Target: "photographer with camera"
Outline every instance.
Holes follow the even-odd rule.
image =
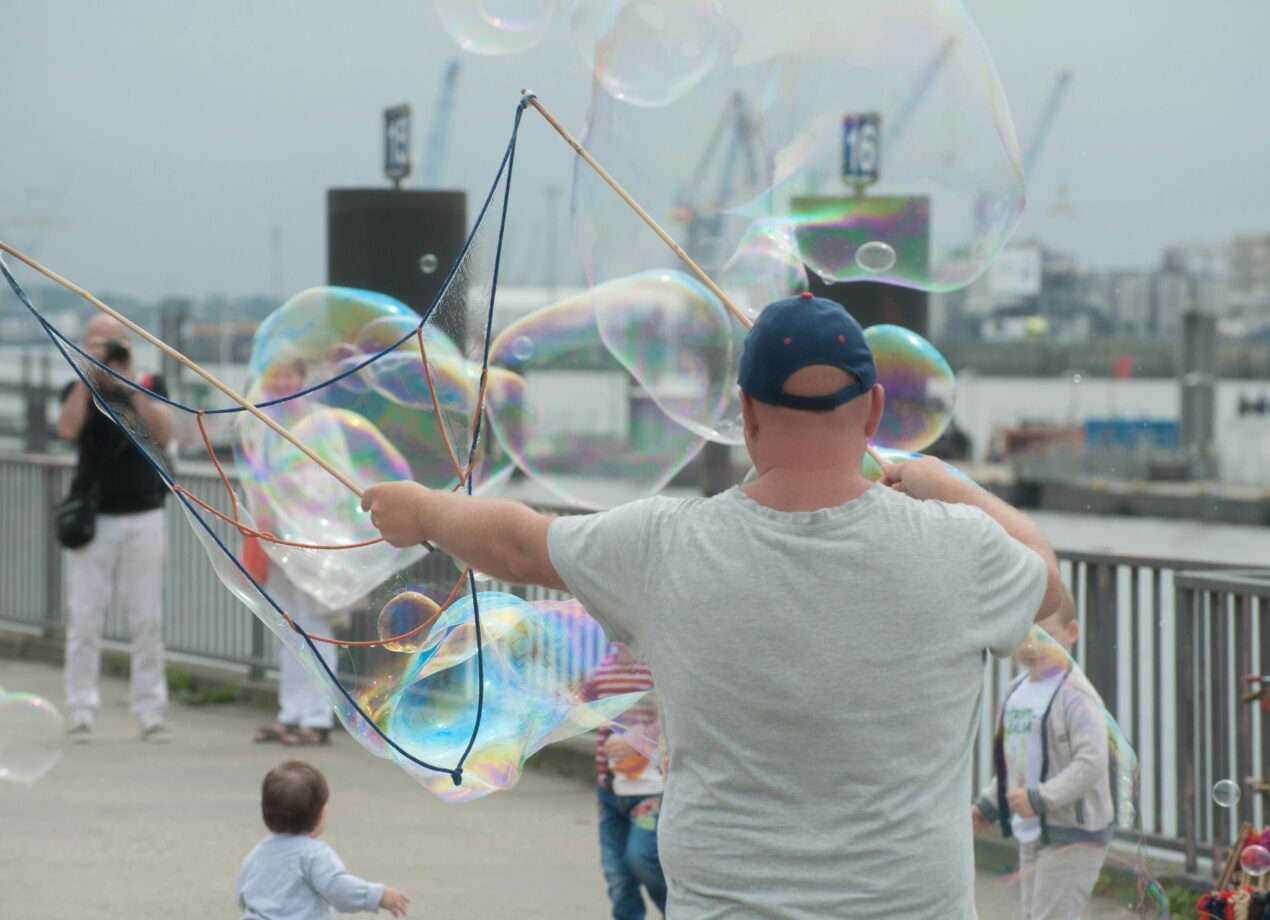
[[[69,623],[66,643],[65,676],[70,741],[81,743],[92,740],[92,724],[101,704],[98,688],[102,621],[114,587],[127,611],[131,641],[131,710],[141,725],[141,739],[157,743],[171,740],[163,721],[167,698],[161,625],[163,574],[166,538],[163,504],[168,489],[145,456],[113,420],[93,405],[93,392],[79,379],[64,389],[57,433],[77,446],[77,462],[69,496],[57,508],[58,537],[66,548]],[[103,400],[159,455],[172,435],[172,415],[166,406],[92,365],[86,372]],[[83,349],[123,378],[135,380],[131,338],[125,326],[109,316],[97,315],[86,326]],[[147,374],[138,383],[156,395],[168,395],[161,377]]]

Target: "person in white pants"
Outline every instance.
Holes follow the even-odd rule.
[[[332,707],[314,677],[310,675],[293,652],[284,647],[281,651],[279,698],[279,708],[276,724],[258,730],[253,740],[264,742],[276,740],[288,745],[327,743],[334,721]],[[289,580],[282,568],[270,560],[265,588],[275,601],[302,630],[311,635],[331,636],[331,624],[316,612],[313,598]],[[337,645],[315,641],[318,652],[333,673],[336,668]]]
[[[57,433],[77,446],[77,463],[70,494],[95,504],[95,533],[87,543],[67,551],[68,614],[65,679],[70,740],[81,743],[91,740],[93,723],[102,705],[98,689],[102,620],[115,591],[126,608],[131,636],[131,709],[141,726],[143,740],[161,742],[171,739],[163,721],[167,699],[162,632],[162,597],[166,534],[163,505],[168,489],[150,461],[108,415],[94,407],[93,392],[79,379],[64,389]],[[172,433],[171,412],[159,401],[119,381],[94,366],[86,370],[102,399],[144,442],[157,460]],[[83,349],[126,379],[136,378],[128,329],[111,317],[99,314],[87,323]],[[157,395],[167,395],[162,379],[146,375],[141,384]]]
[[[162,635],[162,596],[166,533],[163,508],[132,514],[99,514],[95,538],[84,547],[66,551],[70,621],[67,632],[65,663],[67,707],[72,727],[91,725],[101,705],[98,684],[100,665],[100,637],[104,615],[110,600],[110,586],[116,585],[126,610],[131,641],[130,709],[146,731],[162,725],[168,697],[164,666],[164,645]]]

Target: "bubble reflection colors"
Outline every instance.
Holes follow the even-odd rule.
[[[719,0],[577,0],[570,18],[575,42],[586,63],[591,66],[597,83],[612,97],[630,105],[645,107],[666,106],[693,89],[728,51],[732,40]]]
[[[749,226],[737,247],[722,269],[718,281],[731,300],[753,320],[768,304],[808,290],[808,280],[791,224],[778,221],[756,221]]]
[[[454,764],[468,744],[476,719],[477,686],[475,609],[479,607],[484,665],[484,706],[479,737],[463,767],[463,784],[456,787],[448,775],[426,773],[398,755],[393,758],[438,796],[454,802],[474,798],[516,784],[526,758],[546,744],[607,724],[646,694],[639,692],[589,700],[583,690],[587,673],[597,660],[595,652],[580,643],[579,638],[595,632],[577,621],[580,617],[592,623],[574,602],[531,602],[498,592],[479,592],[475,603],[466,597],[439,616],[422,647],[410,657],[392,692],[368,703],[376,723],[413,756],[438,765]]]
[[[416,331],[423,320],[403,304],[380,293],[330,286],[302,291],[265,319],[253,340],[248,397],[256,402],[278,399],[348,370],[352,372],[338,383],[268,407],[264,411],[361,487],[385,480],[412,479],[434,488],[451,488],[458,480],[446,440],[466,463],[474,424],[479,385],[479,362],[469,360],[437,323],[448,315],[445,297],[422,332],[440,412],[440,419],[425,377]],[[300,451],[251,416],[236,415],[234,438],[237,466],[247,504],[265,530],[290,541],[323,545],[347,545],[377,538],[356,496]],[[266,544],[265,551],[323,606],[334,609],[353,604],[392,573],[423,554],[422,548],[393,549],[385,544],[349,555],[347,551],[309,551]],[[510,461],[481,446],[476,453],[475,489],[487,492],[510,474]]]
[[[444,29],[460,48],[476,54],[494,56],[516,54],[534,47],[545,37],[554,19],[556,0],[433,0],[433,7]]]
[[[501,331],[492,344],[487,411],[498,442],[521,470],[556,496],[581,507],[608,507],[658,492],[700,449],[704,441],[668,417],[606,348],[596,323],[596,309],[589,292],[531,313]],[[533,344],[530,358],[517,357],[526,353],[524,339]]]
[[[955,398],[955,378],[948,363],[934,346],[916,333],[898,326],[884,324],[868,327],[863,333],[873,355],[879,381],[885,392],[885,405],[880,426],[873,438],[873,443],[898,449],[922,451],[936,441],[951,421]]]
[[[922,458],[928,455],[915,452],[883,447],[878,447],[873,450],[886,464],[902,463],[909,460]],[[872,482],[879,482],[883,477],[882,469],[870,455],[866,453],[862,467],[862,476]],[[944,469],[957,478],[972,484],[976,484],[970,476],[950,463],[943,461]]]
[[[986,46],[962,4],[953,0],[863,0],[846,4],[793,0],[782,4],[720,4],[725,43],[712,66],[686,91],[675,89],[650,101],[666,104],[648,110],[616,96],[599,71],[585,143],[594,156],[668,229],[685,224],[678,236],[690,249],[702,237],[717,237],[735,249],[749,220],[773,220],[791,224],[806,266],[828,281],[877,280],[927,291],[955,290],[978,277],[1008,240],[1023,210],[1023,171],[1008,107]],[[631,259],[632,238],[624,233],[590,233],[575,227],[592,281],[605,281],[665,264]],[[575,171],[575,225],[595,218],[612,191],[582,175],[585,165]],[[843,175],[849,161],[878,161],[877,181],[856,183]],[[869,138],[843,121],[846,114],[878,114],[877,136]],[[655,41],[633,26],[624,32],[635,45]]]
[[[739,443],[739,426],[730,423],[740,414],[735,375],[743,344],[744,329],[731,317],[719,300],[698,281],[682,272],[663,270],[643,273],[594,287],[590,292],[600,335],[606,347],[667,415],[701,437]]]
[[[1224,808],[1233,808],[1239,801],[1241,797],[1241,789],[1235,781],[1228,779],[1224,779],[1215,783],[1212,789],[1212,798],[1215,804]]]
[[[425,594],[414,591],[403,591],[383,606],[378,616],[378,635],[381,640],[396,639],[383,647],[391,651],[402,652],[412,652],[419,648],[428,637],[427,627],[440,612],[440,606]]]
[[[29,786],[33,784],[51,770],[61,757],[65,741],[64,726],[60,713],[50,702],[34,694],[18,692],[0,695],[0,779]]]
[[[1240,855],[1240,865],[1247,874],[1255,878],[1260,878],[1270,871],[1270,850],[1258,844],[1254,844],[1244,848]]]

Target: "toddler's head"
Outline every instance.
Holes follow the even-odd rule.
[[[303,761],[289,760],[270,770],[263,781],[261,805],[264,823],[273,833],[318,836],[324,828],[327,803],[329,799],[329,788],[323,775],[318,769]]]
[[[1061,604],[1036,624],[1054,641],[1039,637],[1034,630],[1016,654],[1016,661],[1033,672],[1034,677],[1041,677],[1066,670],[1069,663],[1068,654],[1079,637],[1079,626],[1075,601],[1069,589],[1063,587]]]

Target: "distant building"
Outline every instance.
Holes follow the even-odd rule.
[[[1250,234],[1238,236],[1231,243],[1229,257],[1232,289],[1241,294],[1249,294],[1265,299],[1270,298],[1270,234]]]

